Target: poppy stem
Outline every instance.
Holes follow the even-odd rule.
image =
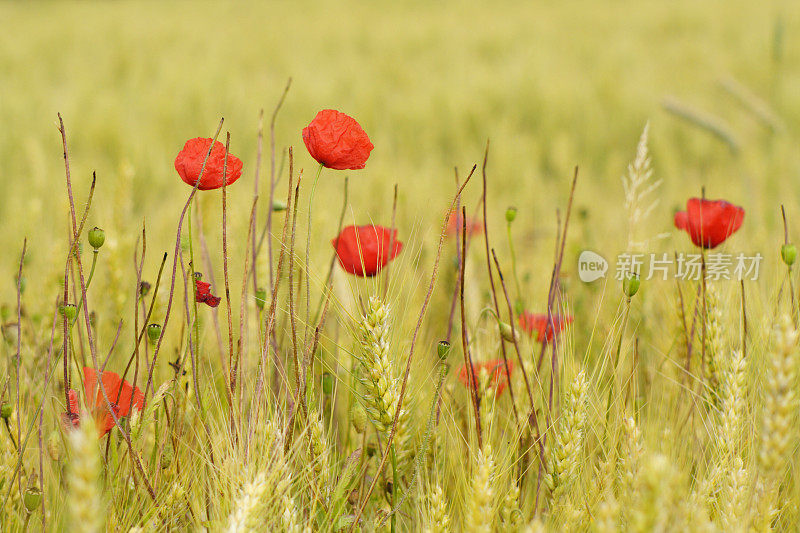
[[[513,221],[507,221],[507,236],[511,258],[512,270],[517,293],[516,302],[518,308],[516,311],[519,313],[524,306],[522,300],[522,296],[517,267],[516,254],[511,231]]]
[[[319,164],[311,190],[309,198],[307,233],[307,238],[305,255],[306,283],[306,323],[304,339],[307,343],[308,328],[310,317],[310,239],[312,227],[313,199],[314,200],[315,193],[323,165]]]

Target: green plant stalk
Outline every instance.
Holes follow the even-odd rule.
[[[522,295],[519,279],[517,267],[516,254],[512,236],[511,231],[512,222],[507,222],[507,235],[511,257],[512,267],[512,271],[514,279],[517,295],[515,304],[521,302],[521,293]]]
[[[310,317],[310,273],[310,251],[312,224],[313,203],[316,189],[323,166],[321,163],[318,167],[317,171],[311,190],[309,198],[307,232],[307,237],[305,257],[306,261],[306,293],[306,332],[308,328]],[[312,360],[313,362],[313,354],[311,354]],[[315,317],[314,323],[316,323],[316,319]]]
[[[188,211],[187,229],[189,238],[190,268],[190,284],[188,290],[194,294],[194,290],[195,276],[194,271],[195,267],[193,249],[193,242],[192,223],[193,213],[192,213],[194,198],[192,198]],[[198,308],[196,296],[192,296],[193,307],[194,311],[194,319],[192,327],[189,332],[189,342],[192,343],[191,337],[194,333],[194,341],[195,367],[192,372],[196,372],[196,368],[199,363],[199,331]],[[194,393],[197,397],[203,419],[206,419],[205,405],[200,400],[199,391],[195,390]],[[189,350],[189,345],[187,345],[187,353]],[[199,381],[194,385],[199,386]]]
[[[91,267],[86,283],[86,293],[91,285],[96,266],[97,259],[99,251],[98,249],[93,249],[93,257]],[[73,318],[72,325],[77,320],[81,310],[84,303],[83,293],[81,299],[76,309],[76,316],[74,320]]]
[[[605,442],[607,435],[610,418],[612,396],[617,387],[617,371],[621,350],[621,346],[626,328],[630,309],[631,298],[627,296],[625,304],[625,310],[622,327],[616,349],[614,363],[612,369],[612,378],[607,399],[606,414],[603,441]]]

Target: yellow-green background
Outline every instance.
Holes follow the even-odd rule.
[[[96,169],[99,183],[89,224],[106,228],[111,249],[118,248],[123,280],[133,276],[130,257],[137,230],[146,219],[151,254],[145,277],[153,277],[158,256],[173,245],[176,220],[189,189],[174,172],[173,159],[187,137],[211,135],[221,115],[232,136],[232,151],[244,160],[244,176],[231,190],[231,248],[240,255],[252,193],[259,109],[270,113],[290,76],[294,80],[276,127],[278,159],[286,145],[295,146],[296,165],[305,170],[306,195],[316,167],[302,144],[300,131],[321,108],[332,107],[357,117],[376,146],[365,170],[345,173],[325,170],[319,184],[312,261],[324,263],[340,203],[343,174],[351,178],[351,206],[347,221],[389,223],[392,184],[400,183],[399,228],[411,251],[431,248],[439,218],[452,192],[454,165],[463,173],[481,158],[486,139],[490,139],[490,225],[498,230],[507,204],[519,207],[518,235],[524,272],[532,272],[531,294],[541,306],[549,272],[556,207],[564,205],[573,165],[582,167],[575,206],[586,210],[587,222],[578,221],[575,248],[589,247],[613,256],[624,245],[626,224],[621,179],[646,120],[651,122],[650,144],[656,178],[663,180],[659,205],[643,232],[652,235],[671,230],[672,212],[705,184],[709,197],[724,197],[745,207],[748,213],[738,247],[774,251],[769,241],[779,242],[778,203],[788,203],[791,221],[797,222],[798,167],[797,126],[800,115],[800,5],[790,2],[706,1],[427,2],[285,2],[49,2],[0,4],[0,220],[2,299],[13,299],[13,273],[24,235],[30,239],[30,276],[57,276],[65,245],[67,206],[55,113],[62,112],[68,130],[76,195],[81,205],[91,172]],[[721,118],[742,146],[737,154],[706,132],[663,111],[662,100],[668,96]],[[719,85],[731,78],[766,103],[785,129],[774,134]],[[213,256],[219,259],[219,193],[200,193]],[[666,249],[686,247],[685,235],[666,242]],[[479,191],[476,182],[465,198],[473,208]],[[265,151],[261,191],[265,189],[269,158]],[[501,231],[496,233],[497,246],[506,253]],[[277,193],[285,195],[285,172]]]

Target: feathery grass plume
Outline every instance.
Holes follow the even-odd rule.
[[[682,498],[676,472],[669,459],[664,454],[653,454],[644,461],[642,467],[640,489],[637,493],[632,515],[632,519],[629,526],[631,531],[640,532],[667,531],[684,531],[685,524],[678,504]]]
[[[324,423],[320,414],[316,407],[309,406],[308,442],[309,450],[309,465],[319,494],[326,495],[331,487],[327,486],[327,479],[329,472],[329,452],[324,430]]]
[[[628,234],[627,251],[647,246],[649,239],[645,239],[641,241],[636,241],[636,230],[645,226],[643,223],[659,203],[658,197],[654,195],[662,180],[651,182],[653,171],[648,149],[649,121],[644,127],[637,145],[636,158],[628,165],[627,174],[621,177],[624,189],[625,201],[625,207],[628,212]]]
[[[595,513],[595,522],[593,530],[597,533],[615,533],[621,530],[620,522],[621,518],[621,507],[614,495],[612,490],[606,489],[604,498],[599,504]]]
[[[736,457],[726,475],[725,481],[719,496],[718,513],[720,526],[723,531],[742,531],[747,523],[746,517],[748,501],[748,473],[740,456]]]
[[[4,508],[0,508],[0,525],[7,529],[12,525],[12,517],[18,514],[17,510],[21,510],[22,501],[18,490],[12,490],[8,491],[11,480],[16,467],[18,457],[10,441],[4,438],[0,443],[0,497],[4,497],[7,492],[9,496]]]
[[[721,394],[721,405],[719,435],[718,440],[722,448],[722,452],[731,460],[737,455],[737,449],[741,434],[742,419],[744,414],[743,410],[745,406],[747,361],[741,351],[733,351],[728,367],[723,374],[723,380]]]
[[[796,430],[792,423],[796,414],[797,400],[795,389],[797,385],[798,359],[797,334],[788,315],[783,315],[773,333],[772,349],[768,358],[764,385],[765,398],[759,461],[761,472],[767,482],[778,484],[784,475],[788,459],[795,442]]]
[[[364,372],[359,378],[366,390],[364,398],[365,409],[383,439],[388,437],[396,411],[400,392],[399,381],[393,370],[390,351],[389,326],[390,307],[376,297],[369,297],[368,307],[360,322],[362,352],[360,360]],[[408,408],[404,407],[400,412],[394,441],[398,464],[402,464],[408,457]]]
[[[691,107],[684,104],[673,97],[667,96],[662,103],[662,107],[668,112],[684,120],[688,123],[708,132],[721,141],[726,144],[732,153],[737,153],[740,147],[740,143],[733,133],[730,127],[723,120],[712,114]]]
[[[718,462],[726,467],[719,472],[721,487],[709,503],[709,512],[716,510],[721,527],[726,531],[735,530],[746,523],[744,515],[747,511],[748,485],[748,474],[738,449],[740,441],[745,395],[747,365],[742,352],[734,351],[722,376],[719,425],[717,442],[720,449]]]
[[[622,422],[624,437],[618,463],[617,479],[620,502],[623,511],[621,518],[624,524],[628,523],[630,506],[633,501],[639,485],[639,477],[643,452],[643,442],[641,432],[633,417],[625,417]]]
[[[756,532],[771,532],[773,529],[773,523],[778,515],[778,509],[776,505],[777,499],[777,490],[773,485],[768,486],[761,480],[756,481],[754,500],[755,498],[755,508],[750,521],[750,530]]]
[[[545,482],[551,494],[551,509],[559,503],[561,499],[568,495],[571,488],[578,478],[580,459],[583,443],[587,414],[588,382],[583,369],[576,377],[570,386],[564,408],[555,434],[552,443]]]
[[[710,403],[719,409],[720,403],[720,385],[724,364],[724,356],[722,315],[717,288],[713,283],[706,283],[706,338],[707,386]]]
[[[244,486],[234,505],[234,508],[229,516],[227,532],[232,533],[241,533],[245,532],[256,531],[263,526],[263,518],[260,514],[266,492],[269,487],[264,473],[260,472],[249,482]]]
[[[301,516],[294,500],[289,494],[285,494],[283,498],[283,512],[281,515],[281,525],[285,533],[301,533],[303,530],[300,524]]]
[[[509,479],[508,483],[509,487],[502,502],[500,517],[506,530],[513,530],[519,525],[522,515],[519,505],[519,501],[520,491],[517,482],[513,479]]]
[[[80,427],[70,430],[68,438],[71,452],[68,474],[68,499],[67,506],[69,510],[70,530],[91,533],[103,531],[104,504],[103,504],[100,484],[101,464],[100,451],[98,445],[98,433],[91,414],[85,411],[81,416],[81,422]]]
[[[434,483],[429,492],[426,499],[428,504],[428,522],[424,528],[425,533],[445,533],[451,530],[450,526],[451,522],[447,510],[447,503],[445,496],[441,487],[438,483]]]
[[[186,497],[186,491],[183,484],[179,481],[175,480],[165,489],[166,495],[159,504],[158,513],[161,520],[161,523],[171,528],[176,528],[183,525],[187,513],[188,513]]]
[[[494,463],[491,445],[487,443],[482,450],[478,450],[466,512],[466,520],[463,526],[465,531],[473,533],[490,533],[493,527],[495,487]]]

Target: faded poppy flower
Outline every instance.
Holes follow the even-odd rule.
[[[740,228],[743,222],[744,214],[744,209],[723,200],[709,200],[698,198],[690,198],[687,202],[687,209],[676,213],[674,219],[676,228],[686,231],[695,245],[707,249],[713,249],[722,243]]]
[[[210,293],[210,283],[201,281],[200,279],[195,279],[196,290],[195,295],[196,301],[200,303],[204,303],[213,308],[217,307],[221,300],[221,298]]]
[[[175,159],[174,166],[183,181],[193,187],[200,176],[201,170],[212,141],[210,138],[195,138],[187,141]],[[198,186],[199,190],[209,190],[223,187],[223,171],[225,167],[225,146],[220,141],[215,141]],[[242,171],[243,164],[241,160],[228,152],[227,161],[227,175],[226,184],[230,185],[240,178]]]
[[[340,264],[344,270],[351,274],[361,277],[370,277],[374,276],[402,251],[403,244],[397,238],[397,231],[382,226],[366,225],[364,226],[348,226],[343,229],[339,236],[331,241],[332,245],[336,252]]]
[[[461,212],[455,209],[451,211],[446,232],[447,236],[452,236],[459,235],[464,225],[462,221],[463,216]],[[467,236],[470,236],[482,233],[484,228],[482,220],[476,217],[467,217],[466,224],[466,232]]]
[[[374,147],[369,138],[357,121],[348,115],[332,109],[326,109],[319,112],[309,125],[302,130],[302,136],[305,144],[310,154],[314,159],[325,167],[338,170],[351,169],[363,169],[371,151]]]
[[[496,388],[496,394],[499,396],[504,390],[508,384],[508,378],[514,366],[512,361],[508,361],[508,376],[506,373],[504,361],[500,359],[483,362],[473,363],[474,374],[479,383],[481,372],[485,370],[489,377],[488,384]],[[459,375],[459,379],[466,387],[470,386],[467,366],[465,365],[460,370]]]
[[[101,379],[113,411],[117,418],[128,416],[132,407],[141,411],[144,403],[144,396],[138,387],[132,387],[127,381],[123,381],[118,374],[111,372],[103,372]],[[95,419],[100,437],[108,433],[115,425],[113,417],[97,380],[97,373],[94,368],[84,367],[84,389],[87,400],[87,408],[92,414]],[[80,407],[78,395],[75,390],[68,390],[69,412],[65,418],[66,423],[74,427],[78,426],[80,422]]]
[[[564,316],[556,314],[551,314],[552,325],[549,324],[547,313],[532,313],[528,311],[523,311],[519,316],[518,320],[519,326],[531,336],[536,333],[538,342],[549,342],[553,340],[555,330],[555,337],[565,329],[567,325],[573,323],[573,317],[569,315]]]

